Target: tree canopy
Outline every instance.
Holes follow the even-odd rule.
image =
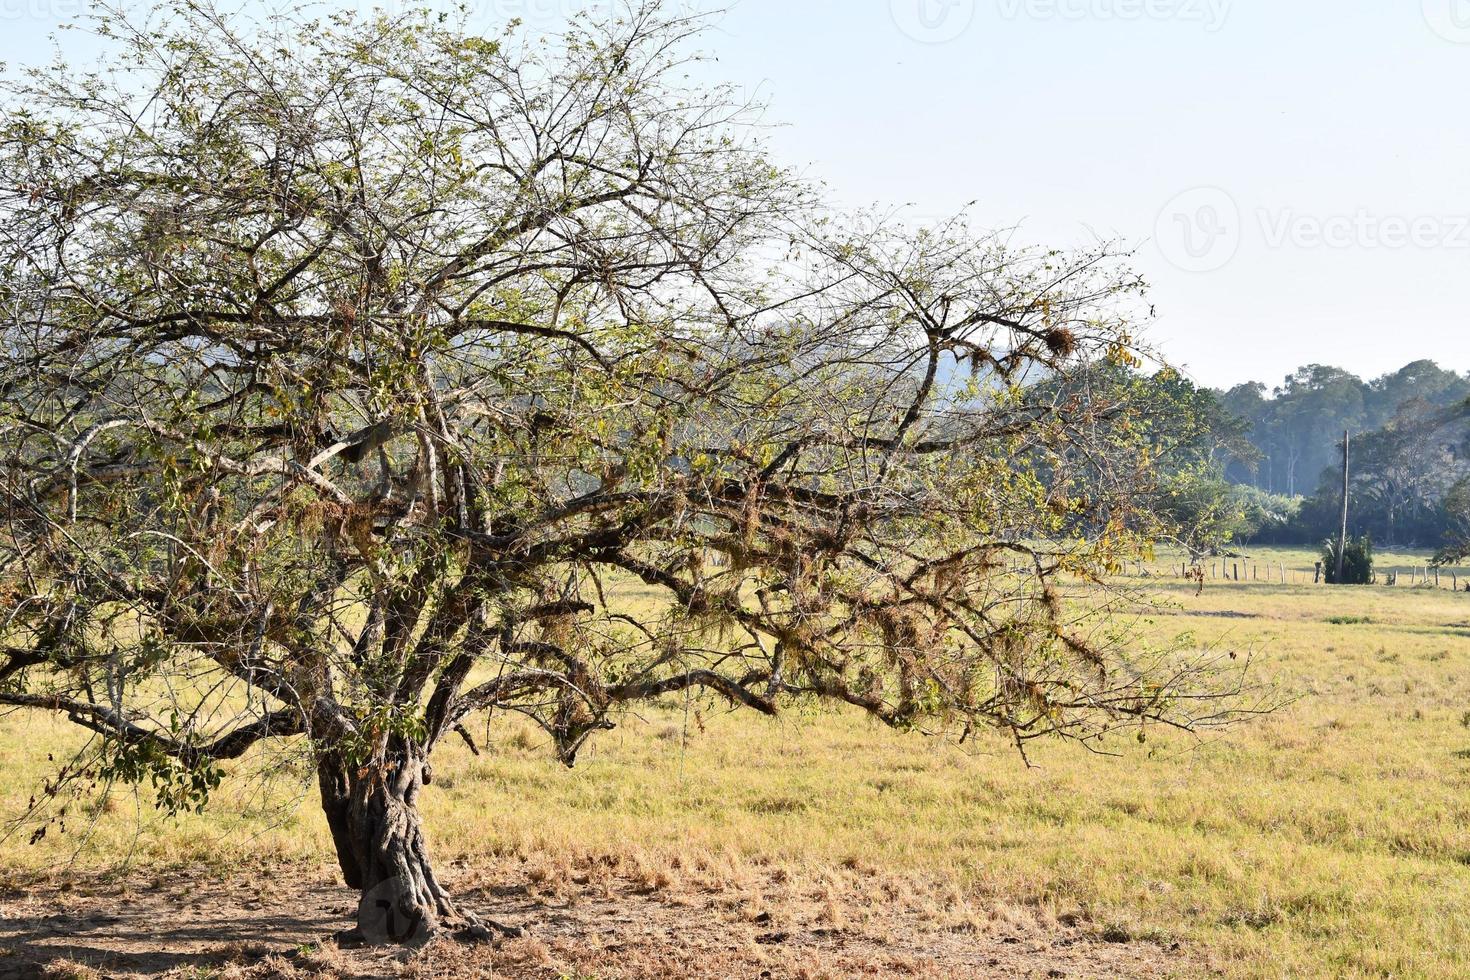
[[[100,66],[42,68],[11,87],[0,145],[0,706],[60,712],[94,735],[76,771],[154,786],[165,809],[201,806],[228,766],[266,739],[288,739],[311,761],[346,883],[364,893],[357,927],[371,941],[417,941],[467,916],[434,878],[417,806],[437,743],[469,717],[521,712],[543,726],[566,765],[628,706],[682,692],[773,715],[795,699],[844,702],[904,731],[998,727],[1017,742],[1061,736],[1090,744],[1125,725],[1207,726],[1232,717],[1210,663],[1128,643],[1072,595],[1167,530],[1152,507],[1155,467],[1128,406],[1034,386],[1099,364],[1132,362],[1141,284],[1110,244],[1074,254],[1016,248],[956,221],[926,229],[842,222],[810,187],[767,159],[746,107],[726,91],[689,87],[682,74],[699,23],[648,7],[581,23],[556,40],[478,36],[434,15],[278,19],[252,28],[190,3],[142,22],[106,15],[95,26],[116,44]]]

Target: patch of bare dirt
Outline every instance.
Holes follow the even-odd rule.
[[[0,978],[218,977],[222,980],[263,980],[267,978],[536,978],[702,978],[953,977],[1138,978],[1197,976],[1207,971],[1183,951],[1150,942],[1109,942],[1081,924],[1028,921],[1027,916],[956,914],[876,876],[851,875],[837,884],[794,881],[779,871],[764,871],[735,888],[716,882],[651,880],[614,869],[573,871],[550,881],[546,869],[522,863],[495,879],[461,867],[444,875],[468,910],[529,929],[530,936],[493,945],[467,945],[441,938],[419,952],[338,949],[332,935],[350,926],[356,899],[326,870],[292,869],[222,878],[203,872],[55,881],[0,889]]]

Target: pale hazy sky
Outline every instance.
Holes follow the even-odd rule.
[[[1018,226],[1021,240],[1067,246],[1101,235],[1133,242],[1160,316],[1149,337],[1199,381],[1218,386],[1252,378],[1274,384],[1298,364],[1323,361],[1375,376],[1421,356],[1470,371],[1470,112],[1470,0],[734,0],[706,41],[721,77],[759,93],[769,105],[777,156],[826,182],[843,205],[910,203],[915,217],[945,214],[972,202],[977,225]],[[49,55],[48,34],[81,7],[81,0],[0,0],[0,61],[33,61]],[[475,19],[488,28],[514,15],[549,31],[573,9],[608,5],[606,0],[475,0]],[[709,9],[715,0],[674,0],[684,8]]]

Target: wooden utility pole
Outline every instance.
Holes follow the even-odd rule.
[[[1343,443],[1343,482],[1342,493],[1341,526],[1336,567],[1336,583],[1342,585],[1344,576],[1349,512],[1350,434],[1345,429]]]

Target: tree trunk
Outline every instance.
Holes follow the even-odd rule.
[[[1343,585],[1349,517],[1350,471],[1350,434],[1345,429],[1342,449],[1343,469],[1341,512],[1341,530],[1336,568],[1336,584]]]
[[[489,930],[474,919],[461,915],[437,880],[431,867],[418,805],[421,788],[430,781],[430,768],[422,753],[411,747],[394,753],[388,762],[357,768],[334,755],[325,756],[318,765],[322,803],[346,885],[360,891],[356,929],[341,938],[372,945],[421,946],[451,922],[467,926],[472,938],[489,938]]]

